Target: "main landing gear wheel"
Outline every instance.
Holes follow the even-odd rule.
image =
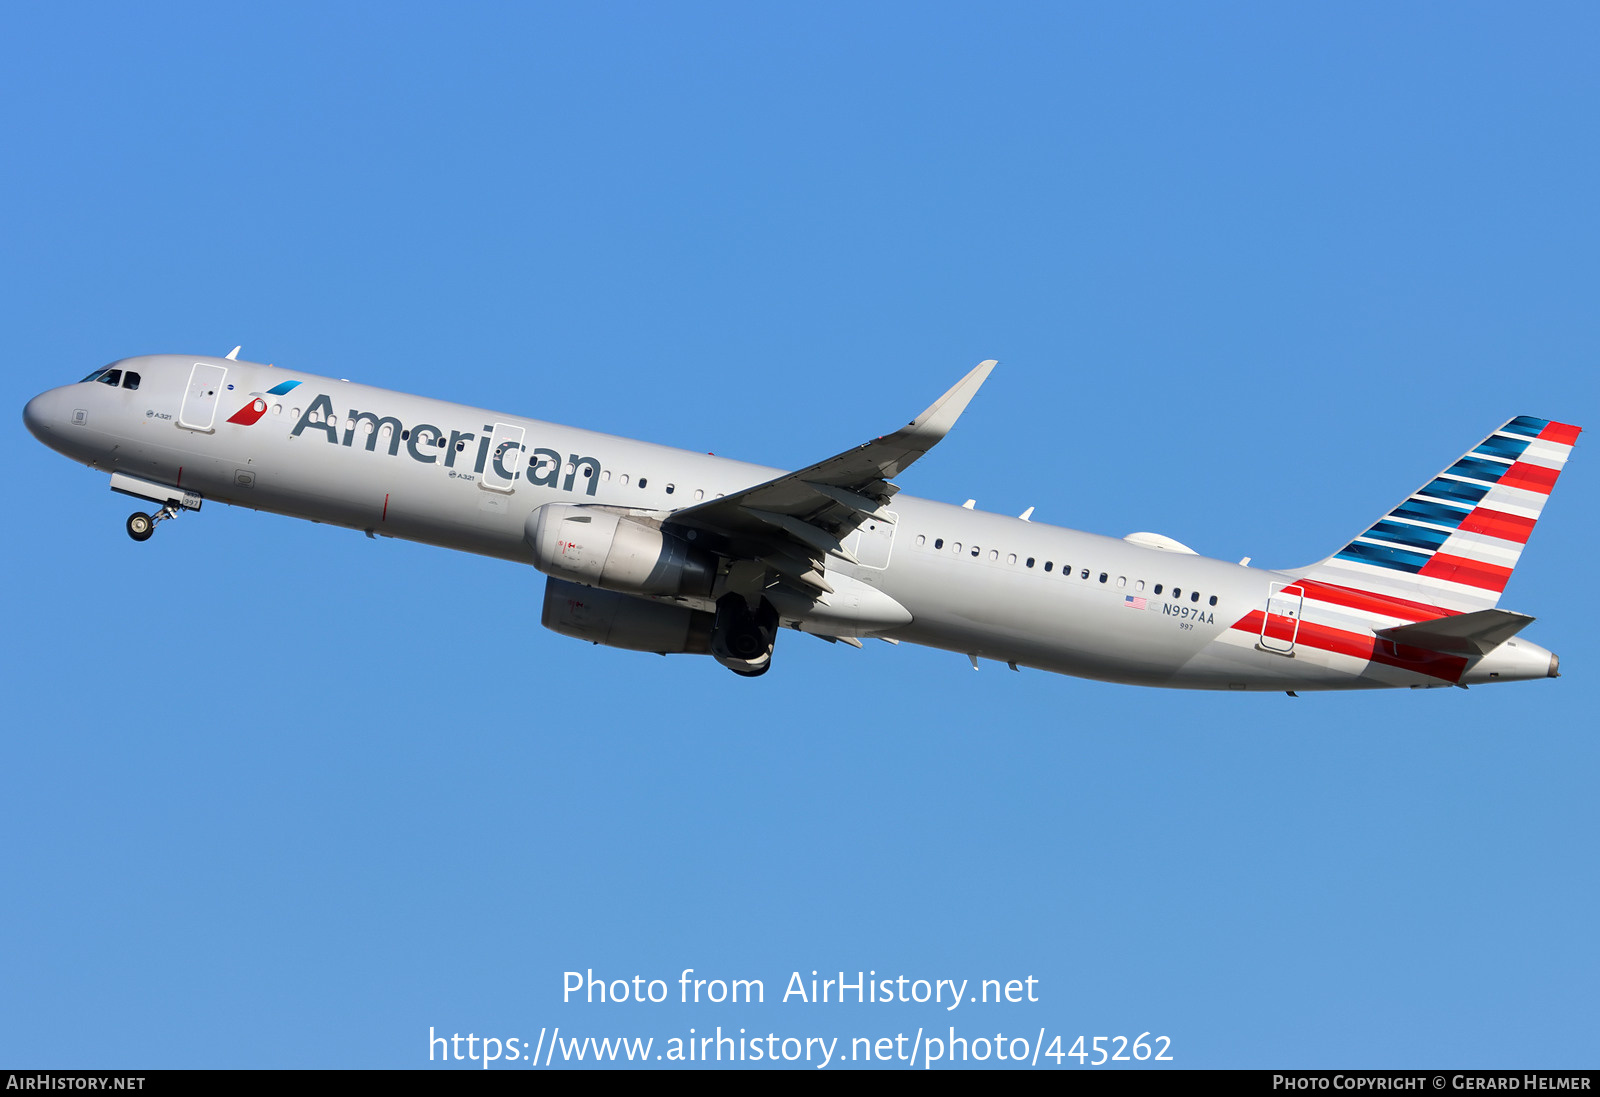
[[[137,512],[127,517],[126,528],[129,536],[138,543],[149,539],[154,531],[154,521],[151,516]]]
[[[713,657],[722,665],[743,677],[758,677],[769,670],[779,621],[777,612],[764,597],[753,612],[744,597],[737,593],[728,593],[718,600],[710,646]]]

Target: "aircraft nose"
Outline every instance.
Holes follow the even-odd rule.
[[[66,432],[72,400],[71,396],[63,388],[56,388],[37,395],[26,404],[23,413],[24,423],[28,429],[40,442],[57,449]]]
[[[26,427],[34,436],[42,441],[47,440],[51,406],[54,402],[50,391],[36,396],[27,403],[23,412],[23,417]]]

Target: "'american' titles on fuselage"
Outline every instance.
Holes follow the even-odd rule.
[[[494,472],[503,480],[516,480],[524,475],[512,453],[532,453],[526,467],[528,481],[538,486],[555,487],[571,492],[581,472],[585,483],[579,487],[589,496],[596,494],[602,467],[596,458],[572,454],[564,458],[559,452],[541,446],[530,449],[521,442],[497,446],[494,455],[489,453],[494,423],[484,424],[480,433],[443,428],[424,422],[408,428],[401,420],[372,411],[349,409],[341,421],[328,394],[318,394],[300,415],[290,433],[297,438],[309,430],[322,433],[330,443],[351,448],[359,432],[364,435],[364,449],[376,453],[380,435],[388,431],[387,455],[398,456],[403,443],[409,458],[423,464],[441,464],[455,471],[458,459],[471,445],[475,452],[471,474],[482,475],[492,456]],[[563,464],[567,470],[562,482]]]

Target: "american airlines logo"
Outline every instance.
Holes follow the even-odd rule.
[[[332,444],[352,449],[358,436],[363,437],[366,451],[377,453],[380,437],[386,438],[388,456],[398,456],[403,444],[409,458],[423,464],[436,464],[452,470],[451,476],[484,475],[487,468],[502,481],[525,479],[529,484],[596,495],[603,465],[596,458],[574,454],[564,457],[558,451],[544,447],[529,448],[520,442],[504,441],[490,454],[494,424],[483,424],[480,433],[443,428],[426,422],[408,426],[396,417],[351,408],[341,420],[326,393],[317,395],[300,416],[290,434],[297,438],[307,431],[320,432]],[[455,471],[459,462],[473,461],[471,473]],[[252,410],[253,404],[240,412]]]
[[[298,380],[284,381],[265,392],[251,393],[251,400],[230,417],[227,422],[247,426],[251,426],[258,422],[266,412],[268,407],[267,397],[284,395],[300,384]]]

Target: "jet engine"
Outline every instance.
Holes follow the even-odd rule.
[[[599,507],[549,503],[532,512],[525,525],[525,538],[533,552],[535,566],[554,578],[632,594],[708,596],[716,579],[718,557],[654,526]]]
[[[558,633],[609,646],[665,654],[687,653],[710,654],[714,615],[672,604],[658,603],[606,590],[589,587],[552,577],[547,580],[541,619],[544,626]]]

